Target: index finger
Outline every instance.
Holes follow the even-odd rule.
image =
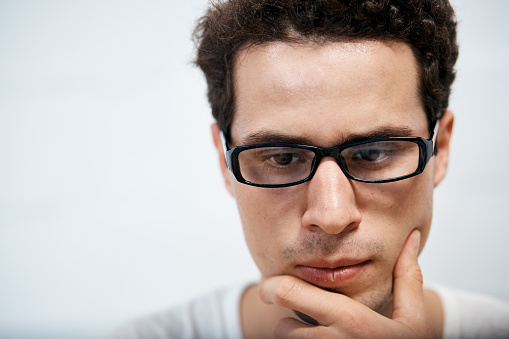
[[[328,326],[335,323],[337,324],[346,323],[355,327],[357,322],[360,328],[368,321],[373,321],[366,319],[366,315],[379,315],[367,307],[343,295],[336,293],[327,291],[306,282],[293,276],[273,276],[261,282],[260,289],[260,296],[263,301],[268,304],[275,304],[301,312],[313,318],[322,326]]]

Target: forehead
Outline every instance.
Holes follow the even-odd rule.
[[[304,43],[298,44],[274,42],[243,49],[237,56],[234,68],[236,102],[231,134],[240,143],[248,134],[272,132],[293,134],[323,143],[335,143],[350,133],[362,133],[374,128],[397,126],[418,130],[426,121],[418,90],[418,73],[415,59],[410,47],[402,43],[384,43],[376,41],[359,41],[355,42]]]

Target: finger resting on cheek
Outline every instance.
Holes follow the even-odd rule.
[[[395,266],[394,271],[394,279],[405,279],[409,278],[409,273],[411,274],[420,273],[420,270],[418,262],[418,251],[420,244],[420,231],[414,230],[409,236],[406,241],[401,251]],[[416,278],[420,279],[422,285],[422,276],[410,276],[410,278]]]
[[[424,315],[423,277],[417,258],[417,254],[420,243],[420,232],[414,231],[408,238],[402,250],[394,269],[394,302],[393,319],[401,318],[405,318],[412,314],[413,319]]]

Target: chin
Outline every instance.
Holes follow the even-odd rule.
[[[326,290],[337,293],[342,294],[351,298],[355,300],[368,307],[376,312],[386,316],[391,316],[392,308],[392,299],[393,295],[392,286],[392,282],[389,284],[383,284],[383,286],[378,286],[378,288],[371,288],[367,290],[362,291],[353,293],[342,289],[334,288],[323,288]]]
[[[392,309],[392,298],[393,294],[392,292],[392,288],[388,289],[383,289],[377,290],[365,295],[360,296],[358,299],[354,298],[355,299],[366,306],[375,311],[386,316],[390,316],[390,313]]]

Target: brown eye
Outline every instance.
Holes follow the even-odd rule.
[[[287,165],[288,165],[292,162],[293,158],[293,154],[289,153],[282,153],[280,154],[274,155],[272,158],[275,163],[282,166]]]

